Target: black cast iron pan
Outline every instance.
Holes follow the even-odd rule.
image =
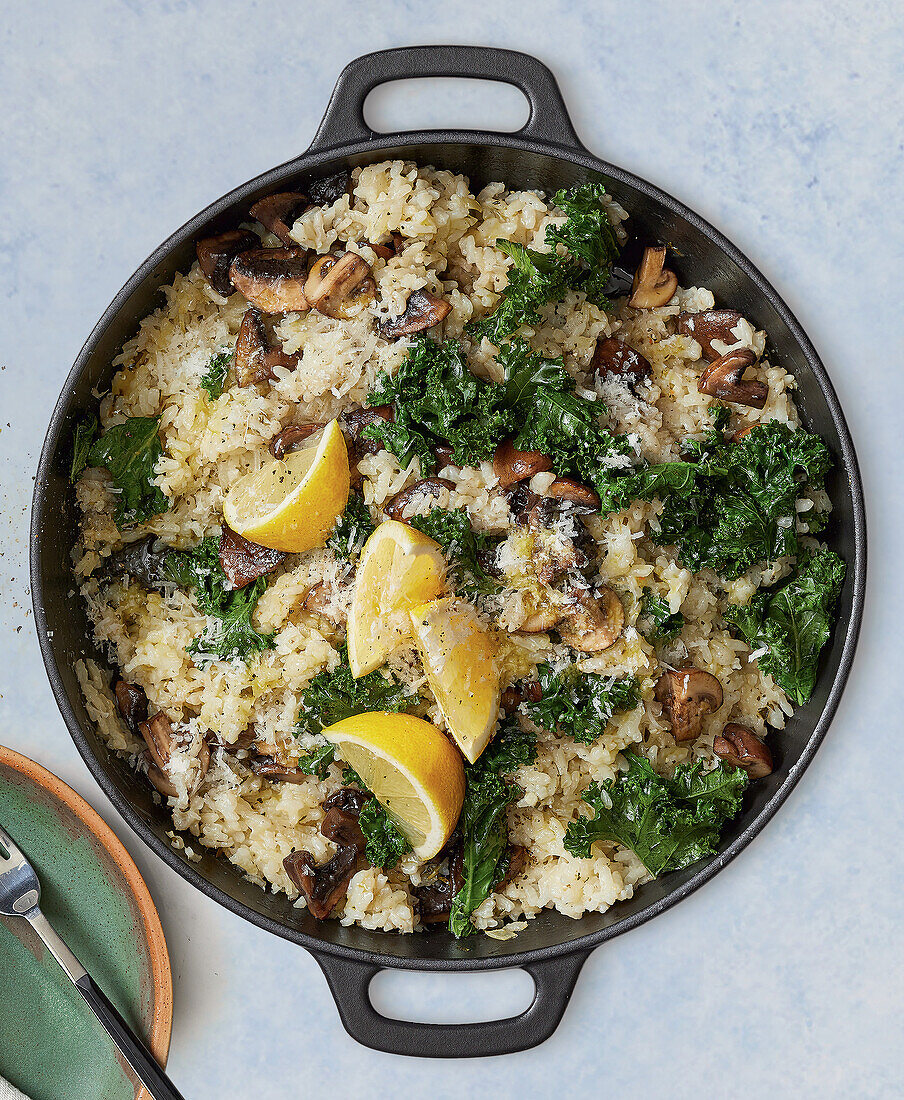
[[[101,787],[128,822],[157,855],[205,894],[251,921],[312,951],[323,969],[348,1032],[365,1045],[400,1054],[440,1057],[496,1055],[532,1047],[551,1035],[562,1016],[584,960],[595,947],[667,910],[717,873],[763,828],[796,784],[827,731],[850,668],[862,613],[866,571],[865,515],[856,455],[836,395],[814,348],[775,290],[737,249],[694,212],[650,184],[589,154],[575,133],[554,77],[537,59],[524,54],[489,48],[441,46],[394,49],[360,57],[342,72],[319,129],[307,153],[221,197],[174,234],[131,277],[99,321],[74,364],[52,416],[37,475],[32,516],[31,575],[36,628],[53,691],[75,743]],[[110,753],[87,715],[73,667],[86,654],[103,661],[88,640],[88,623],[73,589],[69,555],[77,524],[73,496],[67,480],[72,428],[78,416],[93,407],[92,389],[109,387],[114,356],[144,315],[162,303],[159,290],[193,263],[195,240],[238,224],[255,200],[275,191],[306,190],[306,184],[334,172],[390,158],[402,158],[466,173],[476,188],[492,181],[548,191],[604,176],[611,192],[630,213],[633,241],[624,264],[644,243],[665,242],[675,249],[670,261],[684,285],[708,285],[721,303],[738,309],[769,333],[774,360],[787,366],[799,382],[798,402],[806,423],[826,440],[838,464],[829,488],[835,507],[828,539],[849,564],[837,629],[823,657],[818,685],[810,704],[798,709],[784,732],[773,739],[776,771],[750,789],[743,814],[729,826],[721,852],[710,860],[642,887],[632,900],[576,920],[545,910],[517,938],[502,942],[479,935],[458,943],[442,930],[403,937],[317,921],[288,902],[249,883],[233,865],[209,853],[193,864],[167,842],[172,820],[126,763]],[[535,978],[536,996],[529,1009],[510,1019],[467,1025],[431,1025],[386,1019],[374,1010],[368,996],[369,981],[383,967],[449,971],[492,969],[521,965]],[[383,82],[415,77],[454,77],[497,80],[517,86],[530,102],[529,122],[514,135],[480,131],[436,131],[376,134],[364,122],[363,107],[367,93]]]

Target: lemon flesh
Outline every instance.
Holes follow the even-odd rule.
[[[380,524],[364,545],[358,565],[348,619],[347,638],[349,662],[353,677],[357,678],[383,665],[394,650],[411,638],[412,629],[409,610],[420,603],[434,599],[445,591],[446,564],[439,546],[435,541],[408,525],[392,520]]]
[[[441,732],[428,721],[409,715],[385,712],[368,712],[345,719],[323,730],[324,737],[335,745],[342,759],[355,770],[409,842],[415,855],[422,860],[430,859],[442,850],[455,828],[463,805],[465,786],[464,768],[460,754]]]
[[[467,760],[473,764],[489,743],[498,720],[501,691],[494,639],[481,623],[473,607],[466,601],[455,598],[444,598],[420,605],[410,611],[414,637],[429,683],[452,735]]]
[[[300,553],[323,545],[348,501],[350,478],[347,448],[338,422],[334,420],[320,433],[311,437],[311,445],[280,459],[269,460],[261,469],[243,476],[229,489],[224,500],[223,512],[225,521],[234,531],[257,544],[285,552]]]

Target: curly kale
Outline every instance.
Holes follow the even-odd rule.
[[[492,594],[500,590],[500,583],[486,571],[481,563],[482,556],[489,552],[496,541],[484,533],[475,532],[471,526],[467,511],[463,509],[448,510],[437,507],[425,515],[413,517],[408,521],[411,525],[439,543],[448,561],[456,593],[467,598],[480,594]]]
[[[720,763],[715,769],[704,773],[702,762],[680,764],[671,780],[658,775],[644,757],[628,752],[629,770],[615,781],[592,783],[582,797],[594,812],[592,817],[579,817],[568,825],[564,841],[565,849],[578,858],[590,858],[593,843],[599,841],[619,844],[634,851],[654,878],[667,871],[680,869],[716,852],[723,826],[740,812],[748,778],[744,770]]]
[[[571,288],[582,291],[592,303],[605,309],[609,304],[605,291],[611,277],[612,264],[618,258],[620,247],[604,203],[606,191],[603,183],[586,183],[570,189],[558,191],[552,198],[552,205],[567,215],[567,220],[563,225],[550,227],[545,235],[548,245],[563,245],[574,262],[569,271],[569,283]]]
[[[681,631],[686,621],[680,611],[672,614],[668,600],[655,594],[651,589],[645,588],[642,597],[638,629],[652,643],[662,643],[672,641]]]
[[[449,930],[458,938],[473,933],[471,914],[491,893],[504,876],[508,853],[507,807],[520,796],[520,789],[505,778],[506,774],[533,761],[536,749],[533,735],[521,729],[516,722],[510,720],[505,722],[485,751],[473,765],[466,765],[466,793],[458,825],[462,840],[462,885],[453,898],[449,922]]]
[[[556,673],[548,663],[538,667],[538,674],[543,697],[537,702],[525,702],[524,708],[529,717],[543,729],[569,736],[580,743],[591,744],[603,734],[609,721],[616,712],[635,709],[640,703],[639,687],[634,677],[618,678],[582,672],[573,664]]]
[[[85,465],[104,467],[108,472],[117,501],[115,520],[119,528],[144,522],[169,508],[169,500],[154,483],[156,465],[163,453],[159,438],[160,417],[133,417],[110,428],[92,444],[84,461]],[[80,450],[84,452],[85,436],[80,443]]]
[[[831,550],[821,549],[802,560],[791,577],[774,588],[756,594],[748,606],[730,606],[725,613],[726,620],[740,631],[754,651],[766,646],[768,652],[757,661],[761,670],[771,675],[795,703],[804,704],[811,698],[816,679],[819,655],[829,636],[833,621],[833,613],[845,576],[845,563]]]
[[[360,812],[358,823],[366,839],[365,856],[371,866],[388,870],[395,866],[403,855],[411,849],[409,843],[389,816],[386,809],[372,796]]]
[[[352,676],[348,661],[347,651],[344,645],[340,651],[341,663],[332,671],[324,670],[315,675],[301,693],[301,705],[295,729],[296,735],[317,735],[325,728],[351,716],[370,711],[383,711],[402,712],[412,709],[418,702],[417,696],[409,694],[401,683],[391,674],[376,670],[357,679]]]
[[[206,392],[212,401],[218,399],[224,391],[227,374],[232,362],[233,356],[232,351],[223,351],[213,356],[209,359],[205,373],[201,376],[200,385]]]
[[[376,528],[371,516],[370,509],[360,494],[352,493],[349,497],[345,510],[327,540],[326,545],[343,558],[355,558],[359,555],[364,544]]]

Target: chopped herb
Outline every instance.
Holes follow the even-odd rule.
[[[457,939],[474,932],[470,915],[491,893],[504,876],[508,853],[507,806],[521,796],[519,788],[504,778],[505,774],[533,761],[535,754],[535,738],[512,721],[507,721],[475,764],[466,766],[466,793],[458,825],[462,838],[462,886],[454,896],[450,914],[449,929]]]
[[[158,434],[160,425],[160,417],[133,417],[107,430],[91,447],[85,464],[106,468],[117,496],[116,523],[120,528],[143,522],[169,508],[168,499],[153,482],[157,462],[163,453]]]
[[[408,521],[411,525],[439,543],[449,563],[457,594],[469,598],[479,594],[491,594],[499,591],[500,583],[486,572],[481,563],[481,555],[488,551],[495,540],[485,534],[472,531],[467,511],[463,509],[448,510],[437,507],[425,515],[413,517]]]
[[[741,632],[753,650],[767,647],[768,652],[758,660],[760,669],[771,675],[796,703],[804,705],[811,697],[816,680],[819,654],[829,637],[833,621],[833,612],[845,575],[845,563],[832,550],[820,549],[802,561],[792,576],[775,588],[755,594],[749,605],[728,607],[724,618]]]
[[[385,711],[400,712],[409,710],[419,702],[417,696],[409,694],[401,683],[393,676],[377,670],[357,679],[353,678],[348,662],[347,651],[344,646],[340,651],[341,663],[332,671],[324,670],[314,676],[301,695],[301,707],[295,729],[296,735],[319,734],[323,729],[351,716],[369,711]]]
[[[76,425],[73,434],[73,451],[70,469],[70,481],[73,485],[87,465],[91,449],[97,437],[99,426],[98,418],[95,414],[91,414],[81,419]]]
[[[591,744],[603,734],[609,721],[616,712],[634,709],[640,704],[640,698],[637,680],[632,677],[618,679],[610,676],[582,672],[573,664],[556,673],[548,663],[538,667],[538,675],[543,697],[537,702],[525,702],[524,708],[529,717],[543,729],[569,736],[580,743]]]
[[[232,351],[223,351],[214,355],[209,359],[205,373],[201,376],[200,385],[205,390],[212,401],[217,399],[223,394],[227,374],[232,362],[233,355]]]
[[[593,817],[579,817],[568,825],[564,841],[565,849],[578,858],[590,858],[593,842],[600,841],[619,844],[634,851],[654,878],[667,871],[683,868],[716,851],[724,824],[739,813],[748,778],[744,770],[720,763],[715,769],[703,773],[701,761],[679,765],[672,780],[658,775],[644,757],[628,752],[629,771],[615,780],[594,783],[584,792],[583,799],[594,811]]]
[[[357,557],[366,541],[376,528],[371,516],[370,510],[363,497],[356,493],[351,493],[344,512],[327,540],[326,545],[340,556],[347,558]]]
[[[652,643],[662,643],[672,641],[680,632],[685,624],[684,616],[680,612],[672,613],[668,600],[655,594],[651,589],[645,588],[641,602],[640,619],[642,624],[638,629]]]

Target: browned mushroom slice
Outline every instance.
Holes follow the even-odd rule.
[[[527,865],[528,856],[526,847],[519,845],[510,845],[508,849],[508,860],[503,877],[494,884],[494,891],[501,891],[521,874]]]
[[[603,586],[594,597],[586,596],[577,601],[576,609],[558,628],[562,641],[573,648],[585,653],[601,652],[611,647],[621,634],[625,618],[623,605],[617,594],[607,586]]]
[[[548,604],[540,607],[536,607],[529,611],[524,620],[517,628],[517,632],[529,634],[545,633],[555,628],[563,621],[565,614],[561,608],[552,604]]]
[[[720,400],[762,409],[768,397],[768,386],[762,382],[750,380],[744,380],[743,376],[747,368],[755,363],[756,357],[754,352],[747,348],[731,351],[711,362],[698,380],[698,391]]]
[[[310,853],[303,850],[293,852],[282,861],[289,878],[304,897],[312,916],[319,920],[326,919],[344,898],[358,859],[358,852],[354,846],[341,847],[327,863],[318,867]]]
[[[114,685],[113,690],[119,712],[131,732],[137,736],[141,736],[140,723],[147,721],[149,704],[145,692],[137,685],[129,683],[122,679],[118,679]]]
[[[411,294],[407,301],[405,311],[398,317],[378,324],[378,333],[386,339],[394,339],[409,336],[437,325],[448,315],[452,307],[449,302],[422,289]]]
[[[298,784],[306,783],[311,777],[298,768],[286,766],[275,759],[267,756],[257,756],[251,763],[251,768],[254,773],[272,782],[284,782]]]
[[[287,454],[295,450],[314,433],[325,427],[324,423],[311,423],[309,424],[292,424],[282,429],[271,441],[269,445],[269,450],[272,456],[280,460]]]
[[[565,477],[560,477],[555,480],[546,491],[544,496],[580,510],[598,511],[600,507],[600,499],[597,493],[588,487],[573,479]]]
[[[309,589],[303,602],[304,609],[319,615],[336,625],[340,622],[334,609],[334,600],[329,585],[321,582]]]
[[[676,274],[664,266],[667,251],[665,246],[646,247],[632,283],[632,293],[628,301],[628,305],[635,308],[651,308],[663,306],[669,302],[677,289],[678,283]]]
[[[549,457],[538,451],[521,451],[515,448],[512,439],[506,439],[497,446],[493,460],[493,471],[498,481],[500,488],[504,489],[532,477],[537,473],[551,471],[552,463]]]
[[[292,369],[298,366],[299,356],[286,354],[280,350],[269,347],[262,317],[259,311],[253,308],[245,312],[237,339],[233,363],[238,385],[244,386],[271,381],[275,378],[273,367],[280,366]]]
[[[305,283],[305,294],[310,304],[320,312],[333,318],[347,319],[353,316],[374,299],[376,287],[369,266],[358,254],[347,252],[337,256],[330,254],[319,257],[312,267]]]
[[[723,704],[723,691],[720,681],[708,672],[692,667],[676,670],[667,670],[656,684],[655,697],[661,703],[671,722],[673,736],[678,742],[696,739],[701,731],[703,717],[718,710]]]
[[[402,514],[407,505],[417,496],[426,495],[436,498],[441,496],[443,492],[455,490],[455,483],[448,479],[439,477],[430,477],[419,480],[392,497],[384,507],[384,511],[391,519],[406,522]]]
[[[713,753],[732,766],[740,767],[747,771],[751,779],[756,780],[764,777],[772,772],[773,764],[771,752],[765,743],[746,727],[735,723],[725,725],[721,735],[714,740]]]
[[[219,546],[219,559],[224,572],[233,589],[241,588],[276,569],[286,557],[286,553],[255,544],[224,525]]]
[[[719,358],[719,353],[711,347],[714,339],[730,345],[737,341],[732,331],[744,317],[738,311],[727,309],[696,312],[680,312],[676,320],[678,332],[691,337],[699,343],[706,358],[712,360]]]
[[[161,711],[156,713],[145,722],[139,723],[139,730],[146,743],[151,762],[166,778],[170,783],[169,767],[173,746],[173,734],[172,725],[167,715]],[[197,768],[190,792],[194,793],[206,775],[210,761],[210,752],[206,741],[202,739],[197,759]]]
[[[323,206],[332,205],[343,195],[350,191],[351,181],[350,172],[344,170],[312,182],[307,182],[307,191],[312,205]]]
[[[199,266],[212,288],[223,297],[229,297],[236,289],[230,277],[230,265],[238,254],[254,248],[260,244],[260,240],[253,232],[245,230],[231,230],[217,236],[198,241],[196,247]]]
[[[255,742],[257,735],[255,725],[251,724],[239,734],[234,742],[227,741],[220,735],[208,735],[211,747],[233,754],[251,749]]]
[[[390,423],[394,421],[394,411],[392,405],[383,405],[351,410],[343,414],[341,418],[343,425],[347,430],[353,441],[356,455],[375,454],[385,448],[381,441],[367,438],[363,436],[364,429],[370,424],[379,420]]]
[[[616,377],[633,386],[645,379],[652,377],[652,367],[648,360],[618,337],[612,336],[598,340],[591,364],[591,370],[600,377]]]
[[[284,192],[274,194],[260,200],[250,208],[250,214],[268,230],[273,233],[287,246],[294,247],[296,243],[289,234],[295,221],[309,205],[308,197],[299,192]]]
[[[758,423],[754,423],[738,428],[730,437],[730,442],[735,443],[739,442],[759,425]]]
[[[146,775],[148,780],[151,784],[159,793],[165,797],[178,797],[179,792],[175,786],[166,775],[150,758],[149,754],[145,752],[144,756],[146,760]]]
[[[433,454],[439,468],[441,469],[448,466],[457,465],[454,461],[454,449],[450,444],[444,443],[438,443],[433,448]]]
[[[463,848],[460,834],[456,831],[448,843],[432,863],[436,873],[432,880],[424,881],[412,891],[418,903],[418,913],[421,924],[429,924],[443,922],[448,920],[455,894],[460,890],[464,882],[463,869]],[[444,873],[439,873],[444,863],[447,869]]]
[[[344,787],[332,793],[321,805],[326,812],[320,827],[321,834],[341,847],[353,846],[359,853],[364,852],[366,840],[359,824],[359,815],[371,797],[367,793],[353,787]]]
[[[280,314],[306,311],[311,307],[304,290],[307,278],[306,249],[296,247],[256,248],[241,253],[234,258],[229,269],[230,277],[235,288],[250,302],[265,314]]]

